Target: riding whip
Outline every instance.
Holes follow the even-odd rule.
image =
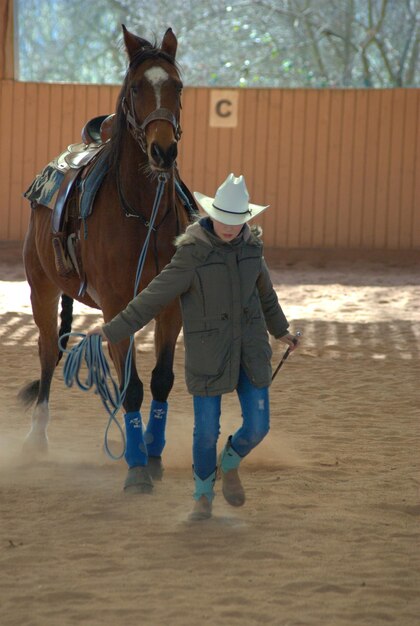
[[[289,346],[285,352],[280,362],[274,372],[272,376],[272,382],[282,366],[287,359],[291,351],[291,347]],[[299,337],[303,334],[299,331],[296,331],[296,336],[293,340],[294,345],[296,345],[298,341],[297,337]]]

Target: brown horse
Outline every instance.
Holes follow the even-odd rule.
[[[176,192],[178,176],[176,167],[177,145],[181,132],[179,125],[182,83],[175,60],[177,40],[171,29],[166,30],[160,48],[132,34],[123,25],[123,34],[129,65],[118,100],[111,137],[106,146],[108,170],[94,200],[92,213],[87,221],[88,233],[86,238],[80,233],[79,256],[86,282],[86,290],[80,295],[80,278],[75,272],[60,276],[52,244],[51,210],[41,204],[34,204],[24,247],[24,263],[30,288],[34,319],[39,330],[39,353],[41,365],[41,379],[26,386],[19,395],[28,404],[36,401],[32,419],[32,427],[25,440],[25,450],[36,453],[46,451],[48,446],[49,398],[51,381],[59,357],[58,336],[70,331],[73,299],[102,310],[104,320],[108,321],[124,308],[133,297],[137,262],[147,233],[148,221],[158,185],[158,178],[164,174],[167,180],[159,207],[139,289],[143,289],[170,260],[174,252],[174,238],[184,230],[191,219]],[[168,395],[174,382],[173,363],[175,346],[181,327],[179,302],[174,302],[156,318],[155,331],[156,363],[151,375],[152,408],[145,438],[147,442],[148,462],[135,459],[130,461],[125,487],[139,492],[149,492],[153,487],[152,478],[160,478]],[[123,404],[126,413],[135,418],[130,424],[142,430],[139,410],[143,399],[143,385],[137,373],[133,356],[131,374]],[[110,346],[110,352],[117,371],[121,388],[124,384],[124,367],[129,341]],[[60,334],[57,329],[57,318],[60,295],[62,302],[62,320]],[[131,435],[127,428],[127,449],[138,444],[129,440]]]

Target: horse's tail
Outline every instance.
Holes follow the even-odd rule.
[[[40,381],[39,379],[29,383],[19,390],[17,397],[19,401],[25,408],[29,408],[37,398],[39,394],[40,385]]]
[[[65,294],[62,294],[61,299],[61,310],[60,314],[61,322],[59,330],[59,340],[64,334],[72,332],[71,331],[73,316],[73,299]],[[19,391],[17,396],[19,401],[27,408],[34,403],[39,394],[40,384],[40,380],[38,379],[27,384]],[[61,342],[62,347],[66,348],[69,337],[64,337]],[[60,362],[63,354],[63,350],[60,350],[57,358],[56,365]]]

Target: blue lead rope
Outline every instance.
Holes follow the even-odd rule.
[[[126,441],[124,431],[117,419],[116,415],[122,405],[131,375],[132,353],[134,342],[134,337],[130,335],[130,343],[126,358],[124,372],[124,386],[121,392],[111,372],[102,347],[102,338],[98,335],[87,336],[82,333],[66,333],[59,338],[59,349],[67,355],[64,363],[63,372],[64,381],[67,387],[73,387],[74,381],[82,391],[87,391],[94,387],[95,393],[99,395],[109,417],[104,436],[104,448],[108,456],[113,460],[119,460],[125,455]],[[148,227],[147,235],[140,254],[137,267],[133,298],[137,294],[144,266],[151,235],[167,179],[166,175],[160,174],[159,181]],[[123,441],[123,450],[120,455],[114,455],[108,445],[108,433],[113,421],[117,426]],[[62,348],[61,341],[66,337],[72,336],[82,337],[81,341],[71,349]],[[84,362],[87,369],[87,377],[83,383],[80,378],[80,372]]]

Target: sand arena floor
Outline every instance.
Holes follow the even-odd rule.
[[[51,399],[50,454],[37,464],[20,455],[31,417],[15,401],[19,387],[38,376],[37,333],[31,317],[28,292],[19,258],[0,248],[0,559],[1,626],[123,625],[162,626],[216,625],[337,626],[418,626],[420,613],[419,496],[420,267],[412,264],[272,262],[272,277],[293,330],[302,329],[305,344],[285,364],[271,390],[272,429],[268,437],[243,464],[242,474],[248,500],[242,509],[232,509],[223,499],[218,485],[213,519],[199,524],[186,521],[192,504],[191,455],[192,421],[191,400],[184,385],[182,336],[178,343],[175,366],[176,382],[171,395],[164,477],[151,496],[126,495],[122,490],[126,470],[124,461],[110,461],[102,450],[107,417],[97,396],[64,387],[61,366],[55,374]],[[153,367],[153,327],[152,323],[137,335],[139,369],[148,389],[148,373]],[[222,440],[239,424],[240,414],[234,393],[224,398]],[[100,319],[97,313],[78,306],[74,330],[84,331]],[[274,342],[273,365],[278,363],[285,346]],[[117,452],[121,445],[115,429],[109,434]],[[147,393],[143,413],[147,412],[150,397]]]

